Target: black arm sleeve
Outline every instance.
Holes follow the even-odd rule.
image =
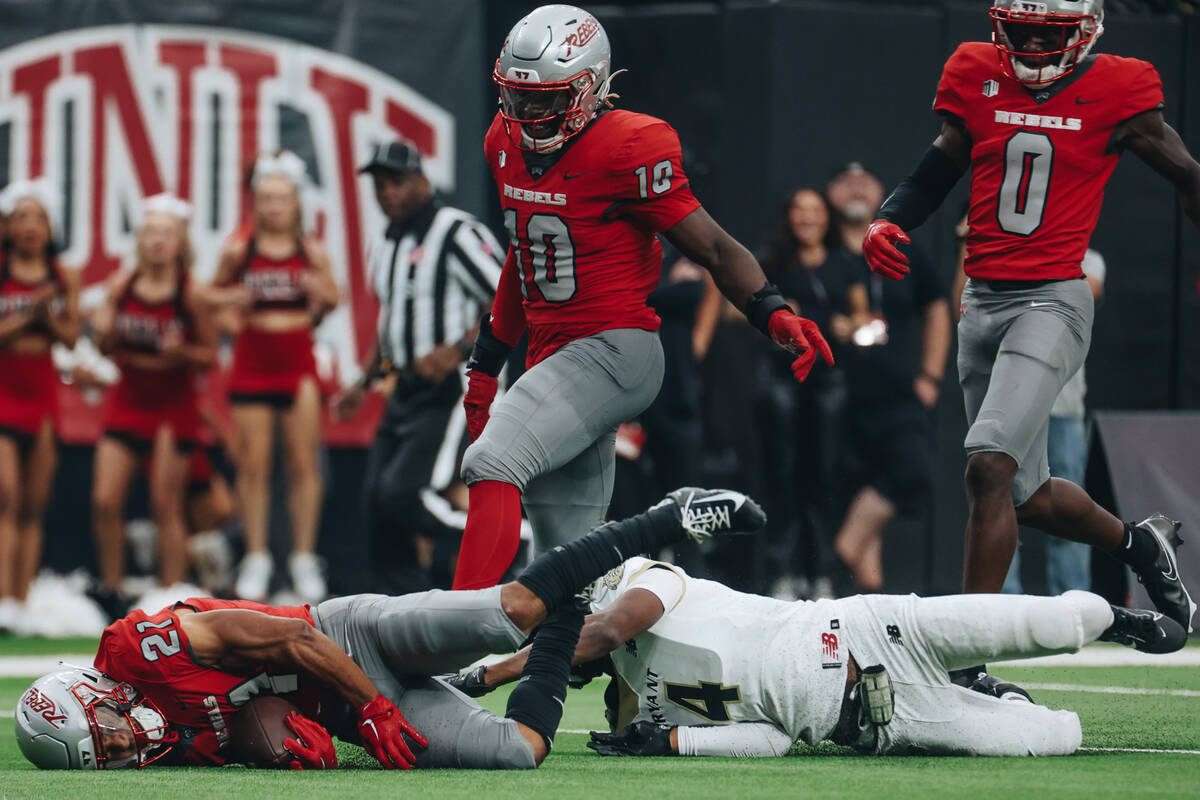
[[[940,148],[931,145],[913,171],[893,192],[884,203],[878,214],[879,218],[892,222],[907,231],[920,226],[941,204],[963,174],[963,170]]]
[[[481,320],[479,333],[476,338],[472,352],[467,364],[467,371],[478,371],[494,377],[498,376],[504,365],[512,348],[497,338],[492,332],[489,314],[485,314]]]

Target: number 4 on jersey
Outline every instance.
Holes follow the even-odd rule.
[[[715,722],[730,721],[727,704],[741,702],[740,687],[728,687],[718,683],[702,681],[695,685],[664,683],[666,697],[670,702],[695,714]]]

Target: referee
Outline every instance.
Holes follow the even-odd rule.
[[[457,478],[457,462],[465,428],[461,365],[471,353],[480,313],[489,307],[501,272],[501,248],[489,230],[469,213],[445,205],[435,196],[416,150],[401,141],[376,146],[370,161],[359,172],[372,175],[377,202],[389,221],[381,240],[373,245],[369,259],[371,281],[380,306],[376,340],[361,380],[333,398],[334,412],[345,421],[359,412],[369,386],[378,378],[393,374],[395,383],[369,456],[364,482],[374,589],[388,595],[430,589],[429,574],[418,565],[414,536],[459,540],[466,514],[456,513],[440,494]]]

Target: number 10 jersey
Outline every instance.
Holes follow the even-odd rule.
[[[683,170],[678,134],[666,122],[646,115],[618,110],[606,112],[566,144],[558,157],[537,156],[530,160],[545,170],[527,165],[526,154],[515,146],[498,114],[485,136],[485,154],[497,185],[511,249],[504,270],[517,270],[530,334],[529,363],[535,364],[568,342],[606,330],[625,328],[658,330],[659,318],[645,302],[661,276],[662,252],[656,234],[667,230],[699,207]]]
[[[972,278],[999,280],[1073,279],[1082,275],[1081,263],[1099,218],[1104,189],[1121,154],[1114,135],[1121,122],[1163,106],[1162,82],[1153,66],[1144,61],[1105,54],[1087,57],[1076,70],[1045,88],[1030,90],[1003,74],[995,47],[991,43],[971,42],[960,45],[944,67],[933,110],[962,120],[970,136],[972,177],[965,272]]]

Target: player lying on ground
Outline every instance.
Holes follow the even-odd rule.
[[[420,593],[401,596],[357,595],[329,600],[316,607],[275,608],[245,601],[189,600],[150,616],[138,610],[111,625],[102,636],[94,670],[70,669],[41,677],[23,697],[15,716],[18,741],[24,756],[41,768],[112,769],[163,763],[216,766],[228,761],[229,726],[237,709],[259,693],[286,696],[307,719],[293,719],[297,767],[316,769],[337,766],[330,734],[364,747],[387,768],[442,767],[513,769],[537,767],[548,753],[561,715],[570,666],[583,616],[574,606],[575,595],[633,553],[657,551],[684,538],[761,529],[767,518],[755,503],[737,492],[679,489],[645,513],[600,527],[581,539],[539,556],[515,582],[483,590]],[[538,631],[503,719],[431,676],[452,671],[489,653],[513,651],[535,627]]]
[[[1098,595],[1074,590],[1057,597],[982,594],[939,597],[864,595],[835,600],[789,602],[737,592],[717,582],[692,578],[676,566],[634,557],[595,583],[574,663],[587,666],[609,654],[616,676],[606,696],[611,733],[593,733],[590,746],[603,755],[681,755],[756,757],[785,755],[797,740],[813,745],[825,740],[880,754],[918,752],[988,756],[1067,755],[1079,748],[1082,733],[1076,713],[1052,710],[1004,692],[1010,685],[986,682],[973,691],[951,683],[946,671],[993,659],[1003,660],[1071,652],[1094,640],[1115,641],[1155,654],[1180,649],[1188,638],[1180,625],[1159,613],[1112,608]],[[523,651],[502,662],[450,679],[452,684],[475,696],[519,677],[527,652]]]
[[[964,443],[968,456],[965,478],[969,515],[965,535],[964,592],[1000,592],[1018,541],[1018,522],[1113,554],[1133,569],[1156,607],[1189,630],[1196,607],[1177,572],[1178,524],[1158,514],[1137,525],[1124,523],[1096,503],[1080,486],[1048,475],[1047,438],[1051,407],[1062,388],[1085,361],[1092,331],[1093,299],[1080,267],[1100,214],[1104,188],[1123,151],[1130,150],[1175,187],[1187,217],[1200,229],[1200,168],[1175,130],[1164,122],[1162,83],[1153,65],[1137,59],[1087,54],[1103,31],[1103,0],[995,0],[992,6],[993,43],[964,42],[946,62],[933,107],[943,118],[940,134],[907,179],[888,198],[866,234],[862,251],[873,271],[897,281],[909,272],[908,258],[895,246],[934,212],[969,168],[972,173],[964,269],[970,279],[962,296],[957,364],[970,427]]]

